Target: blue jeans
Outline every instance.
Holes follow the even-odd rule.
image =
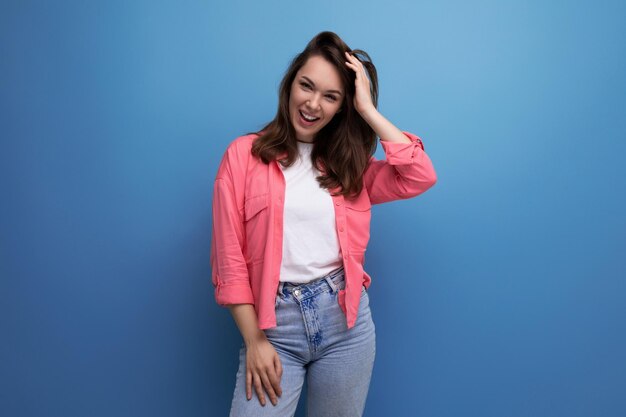
[[[339,268],[326,276],[306,284],[280,283],[276,303],[277,326],[263,331],[278,353],[283,369],[281,381],[282,394],[275,407],[269,400],[269,396],[265,393],[266,405],[262,407],[253,386],[251,401],[246,400],[246,348],[243,344],[239,353],[239,366],[230,413],[230,417],[265,416],[276,416],[285,417],[294,416],[305,378],[307,379],[307,417],[351,417],[362,416],[369,387],[376,351],[375,328],[370,309],[367,291],[363,287],[356,325],[348,331],[344,314],[337,301],[337,291],[345,287],[344,270]]]

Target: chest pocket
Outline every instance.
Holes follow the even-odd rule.
[[[265,250],[265,245],[268,239],[270,219],[269,218],[269,193],[252,197],[244,201],[244,221],[245,241],[246,243],[244,252],[247,263],[257,263],[262,261]]]
[[[248,199],[244,202],[244,221],[247,222],[254,218],[256,216],[262,211],[268,207],[269,203],[269,194],[263,194],[261,195],[252,197]]]

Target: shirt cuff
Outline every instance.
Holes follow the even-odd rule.
[[[409,132],[401,131],[411,141],[410,143],[381,140],[380,142],[384,150],[387,162],[391,165],[405,165],[412,164],[414,159],[418,153],[424,151],[424,147],[421,138]]]
[[[219,282],[215,289],[215,298],[219,306],[225,306],[233,304],[255,304],[251,288],[248,282],[226,284]]]

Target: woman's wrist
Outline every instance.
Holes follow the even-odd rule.
[[[377,111],[376,107],[373,106],[366,109],[361,112],[359,112],[360,115],[367,123],[371,125],[371,121],[373,121],[379,114],[378,109]]]
[[[378,137],[385,141],[403,143],[409,143],[412,141],[407,138],[401,130],[400,130],[388,120],[375,108],[372,108],[367,111],[362,113],[363,118],[375,132]]]
[[[247,346],[266,340],[265,333],[258,327],[258,323],[253,304],[238,304],[229,306],[230,310],[239,329],[245,344]]]
[[[248,347],[249,347],[259,343],[259,342],[263,342],[267,341],[267,338],[265,334],[262,330],[258,329],[258,332],[253,334],[246,337],[244,337],[244,342],[247,348]]]

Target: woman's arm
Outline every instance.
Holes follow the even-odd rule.
[[[407,136],[381,114],[375,107],[371,107],[360,113],[361,116],[376,133],[379,138],[384,141],[403,143],[411,143],[411,140]]]
[[[277,404],[277,395],[281,396],[280,382],[282,371],[280,360],[276,351],[259,327],[254,305],[254,299],[250,285],[246,263],[242,248],[245,237],[242,210],[244,198],[245,178],[245,168],[236,147],[238,143],[233,143],[227,150],[220,164],[214,185],[213,202],[213,223],[211,253],[212,276],[216,300],[220,305],[229,307],[247,348],[246,357],[246,397],[251,400],[253,384],[261,405],[265,405],[264,387],[273,405]]]
[[[243,250],[245,235],[243,213],[245,181],[245,161],[242,162],[237,149],[237,142],[233,142],[228,148],[222,159],[214,182],[212,208],[212,237],[210,259],[213,285],[215,290],[215,298],[218,304],[222,306],[233,304],[254,304],[254,298],[249,280],[249,275]]]
[[[423,145],[420,138],[410,133],[401,131],[376,110],[370,92],[370,83],[363,65],[355,56],[345,53],[349,61],[345,64],[356,72],[355,86],[354,107],[361,116],[381,139],[381,144],[385,152],[386,160],[379,161],[372,157],[363,177],[372,205],[400,199],[411,198],[424,192],[435,184],[437,177],[431,161],[424,151]]]
[[[282,375],[282,365],[278,355],[272,344],[268,341],[264,332],[258,328],[257,318],[253,305],[249,304],[237,304],[228,306],[241,333],[247,348],[246,363],[246,399],[251,400],[253,384],[261,405],[265,406],[264,387],[273,405],[277,404],[278,399],[282,394],[280,383]]]
[[[370,84],[365,67],[358,58],[346,52],[347,61],[346,65],[355,71],[355,86],[354,107],[360,115],[376,133],[378,137],[387,141],[402,143],[410,143],[411,141],[395,126],[382,115],[378,111],[373,103],[370,91]]]
[[[230,305],[227,305],[238,327],[246,346],[262,341],[266,340],[265,333],[259,329],[257,317],[254,308],[253,304],[234,304]]]
[[[430,159],[424,150],[421,138],[409,132],[400,132],[410,141],[407,143],[384,140],[380,142],[385,152],[385,160],[379,160],[372,157],[364,174],[363,178],[364,184],[367,189],[371,203],[378,204],[396,200],[414,197],[424,192],[433,186],[437,180],[437,176]]]

